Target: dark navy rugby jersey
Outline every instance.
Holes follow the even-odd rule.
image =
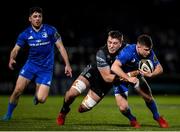
[[[120,50],[125,46],[123,45],[119,48],[120,49],[115,52],[117,53],[111,54],[109,53],[107,45],[103,46],[105,47],[102,47],[97,51],[96,56],[96,66],[99,68],[109,67],[110,68],[111,67],[113,62],[115,61],[116,57],[116,56]]]

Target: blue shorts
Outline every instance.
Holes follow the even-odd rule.
[[[114,94],[114,95],[121,94],[122,95],[123,93],[123,95],[129,92],[128,91],[129,84],[127,83],[122,82],[121,84],[117,86],[113,86]]]
[[[43,84],[49,86],[51,85],[53,73],[53,70],[47,70],[29,62],[26,62],[26,63],[22,68],[20,71],[19,75],[20,75],[30,80],[34,80],[36,82],[34,83]]]
[[[114,86],[113,85],[114,95],[122,94],[120,95],[123,95],[124,93],[128,93],[128,89],[130,88],[134,88],[134,85],[130,83],[124,82],[123,81],[120,85]],[[140,85],[139,83],[140,87],[140,89],[144,91],[146,93],[151,94],[151,89],[144,77],[140,76],[138,78],[140,82],[139,81]]]

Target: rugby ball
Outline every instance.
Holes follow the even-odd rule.
[[[148,59],[143,59],[139,61],[139,69],[146,72],[151,72],[151,74],[154,70],[154,67],[152,61]]]

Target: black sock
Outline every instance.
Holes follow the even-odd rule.
[[[39,101],[36,95],[35,94],[33,101],[34,105],[36,105],[40,102]]]
[[[60,113],[65,113],[65,114],[69,112],[70,111],[69,104],[70,103],[65,102],[65,98],[63,102],[63,107],[61,108]]]

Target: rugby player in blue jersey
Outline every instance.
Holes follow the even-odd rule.
[[[145,77],[151,78],[156,76],[162,73],[163,69],[153,50],[152,51],[153,43],[151,37],[148,35],[144,34],[139,36],[137,40],[137,44],[131,44],[121,50],[117,56],[111,68],[114,73],[128,81],[129,82],[125,82],[118,86],[114,86],[115,99],[116,97],[117,104],[120,110],[125,116],[131,120],[133,118],[136,120],[134,117],[128,115],[129,109],[127,98],[128,94],[128,86],[130,85],[134,86],[134,87],[138,93],[142,96],[145,101],[147,107],[149,108],[153,115],[154,120],[158,122],[160,127],[164,128],[168,128],[168,122],[161,116],[159,114],[154,98],[153,98],[151,90],[146,80],[145,81]],[[141,59],[150,59],[152,62],[154,66],[154,70],[152,73],[147,71],[144,71],[140,70],[140,74],[137,76],[137,80],[135,82],[131,80],[131,77],[126,74],[124,73],[126,73],[133,70],[138,70],[138,66]],[[133,84],[137,83],[136,84],[136,85]]]
[[[110,68],[115,59],[116,56],[120,50],[124,47],[123,40],[123,36],[119,31],[113,30],[108,33],[107,42],[107,44],[99,49],[96,53],[96,60],[95,64],[91,64],[87,66],[75,81],[66,93],[64,99],[63,105],[61,108],[57,118],[56,121],[59,126],[64,125],[65,121],[65,119],[70,110],[70,106],[73,102],[77,96],[78,96],[86,90],[88,90],[88,92],[86,96],[83,100],[78,110],[80,113],[88,111],[95,107],[104,97],[109,91],[113,86],[114,83],[121,83],[119,77],[112,73]],[[132,75],[136,73],[138,71],[133,71],[128,73]],[[129,112],[130,116],[133,116],[130,111]]]
[[[72,70],[69,62],[68,55],[64,46],[63,45],[62,40],[60,35],[57,31],[55,27],[46,24],[42,24],[43,17],[43,13],[42,8],[38,7],[32,7],[29,11],[29,20],[31,24],[31,26],[30,26],[21,33],[20,33],[18,37],[15,45],[10,54],[9,67],[12,70],[14,70],[14,64],[16,64],[16,58],[21,48],[24,48],[27,44],[30,48],[29,49],[29,53],[28,58],[25,64],[20,71],[19,74],[14,91],[10,97],[7,112],[3,117],[2,120],[6,121],[11,119],[12,115],[12,114],[18,103],[19,97],[30,82],[32,80],[34,80],[36,84],[36,91],[34,100],[34,104],[43,103],[45,102],[48,96],[49,90],[51,83],[53,74],[54,60],[54,46],[56,46],[61,54],[63,59],[65,63],[65,73],[66,75],[71,77],[72,75]]]

